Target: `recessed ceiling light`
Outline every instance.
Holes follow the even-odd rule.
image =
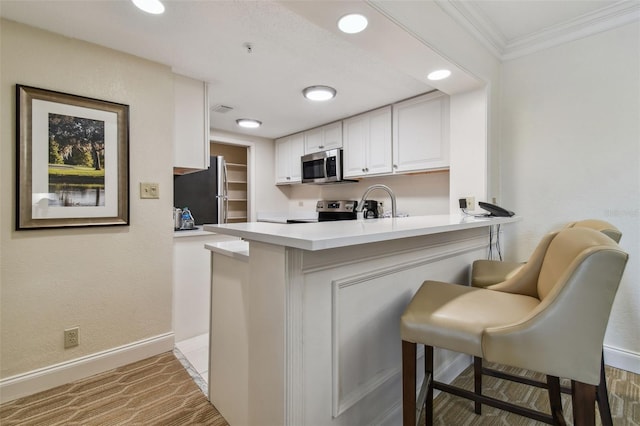
[[[317,85],[308,87],[303,90],[303,94],[307,99],[317,101],[325,101],[331,99],[335,96],[337,92],[334,88],[327,86]]]
[[[435,81],[444,79],[448,78],[451,74],[451,71],[447,69],[440,69],[442,70],[437,70],[432,72],[428,74],[427,78],[430,80]]]
[[[368,21],[366,17],[360,14],[349,14],[342,17],[338,22],[338,26],[340,30],[344,32],[349,34],[353,34],[358,33],[364,30],[368,26]]]
[[[144,11],[151,14],[160,14],[164,13],[165,9],[164,5],[162,4],[160,0],[132,0],[135,6]]]
[[[247,128],[256,128],[260,127],[262,123],[260,121],[253,119],[237,119],[236,122],[240,127]]]

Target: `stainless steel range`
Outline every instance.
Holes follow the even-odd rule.
[[[316,211],[318,214],[318,222],[344,220],[356,220],[356,209],[358,202],[354,200],[319,200],[316,205]]]

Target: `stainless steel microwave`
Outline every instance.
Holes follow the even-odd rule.
[[[332,149],[326,151],[318,152],[305,155],[301,157],[301,161],[302,183],[326,183],[339,182],[343,180],[342,169],[342,149]]]

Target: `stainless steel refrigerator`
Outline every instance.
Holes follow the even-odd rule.
[[[188,207],[194,217],[195,225],[227,223],[228,213],[228,187],[226,163],[223,156],[211,156],[209,169],[187,174],[174,176],[174,207],[181,208]]]

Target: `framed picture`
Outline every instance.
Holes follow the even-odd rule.
[[[129,225],[129,106],[121,104],[62,93],[16,84],[17,126],[16,230],[90,226]]]

